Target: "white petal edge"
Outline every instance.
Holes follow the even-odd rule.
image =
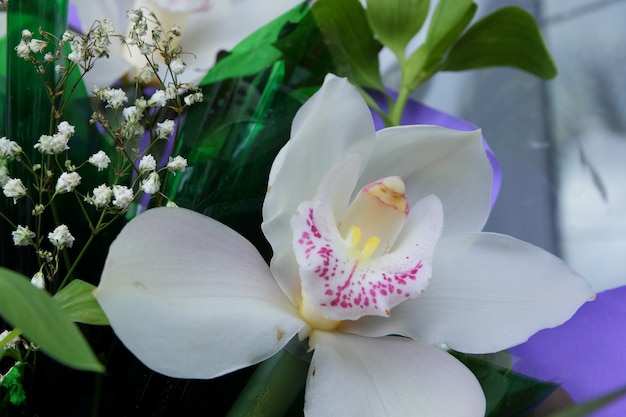
[[[431,282],[423,295],[400,305],[393,310],[391,318],[386,322],[370,318],[355,323],[348,331],[363,335],[402,334],[434,344],[445,344],[453,349],[468,353],[488,353],[500,351],[522,343],[539,330],[557,326],[568,320],[582,304],[594,298],[593,290],[587,282],[560,259],[538,247],[505,235],[490,233],[469,233],[441,239],[435,252]]]
[[[485,399],[481,387],[473,374],[462,364],[448,353],[422,342],[400,337],[367,338],[335,332],[331,333],[316,331],[310,337],[310,346],[315,349],[310,368],[306,388],[304,414],[308,417],[324,417],[331,416],[354,417],[372,416],[385,417],[483,417],[485,410]]]
[[[490,212],[493,171],[486,155],[480,130],[470,132],[453,130],[437,126],[415,125],[413,126],[400,126],[383,129],[377,132],[376,145],[373,154],[356,187],[361,187],[380,178],[393,175],[401,176],[406,185],[406,193],[410,203],[418,201],[430,194],[437,195],[443,204],[445,221],[444,236],[465,232],[475,232],[481,230],[487,219]]]
[[[349,155],[357,154],[364,163],[368,160],[374,145],[375,137],[373,121],[369,110],[356,88],[346,80],[329,74],[320,90],[300,108],[293,121],[290,140],[280,152],[271,169],[268,190],[263,207],[263,219],[262,230],[271,245],[275,255],[271,262],[272,273],[276,276],[283,289],[294,303],[300,296],[297,278],[297,265],[293,256],[281,255],[291,251],[291,232],[290,221],[300,203],[312,199],[315,195],[322,180],[337,163]]]
[[[182,208],[160,208],[147,211],[130,222],[111,245],[100,283],[94,294],[104,310],[115,332],[125,345],[146,365],[160,373],[179,378],[212,378],[265,360],[283,347],[305,324],[298,318],[296,309],[283,294],[273,279],[266,264],[253,246],[234,231],[210,218]]]

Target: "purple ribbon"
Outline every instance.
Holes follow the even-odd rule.
[[[514,371],[542,380],[561,383],[563,387],[577,403],[588,401],[608,393],[626,385],[626,287],[620,287],[597,294],[596,301],[585,303],[570,320],[557,328],[542,330],[530,338],[527,342],[509,350],[514,359]],[[609,405],[594,413],[593,417],[626,417],[626,398],[622,397]]]

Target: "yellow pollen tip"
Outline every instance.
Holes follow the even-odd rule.
[[[360,252],[362,256],[368,258],[372,256],[378,247],[381,241],[379,237],[375,236],[368,238],[361,249],[359,249],[360,244],[362,235],[362,232],[360,228],[356,226],[352,226],[349,230],[347,235],[345,241],[350,247]]]
[[[357,248],[359,244],[361,239],[362,233],[360,228],[355,226],[352,226],[349,230],[347,235],[345,239],[346,243],[352,248]]]
[[[381,239],[375,236],[373,236],[368,239],[363,246],[362,250],[361,248],[361,253],[366,257],[371,257],[374,253],[378,247],[381,241]]]

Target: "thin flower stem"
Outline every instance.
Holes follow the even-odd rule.
[[[358,88],[361,94],[368,106],[376,112],[382,119],[386,126],[390,126],[391,122],[387,114],[384,113],[376,101],[362,88]],[[385,91],[384,95],[388,102],[390,101],[390,98]]]
[[[11,221],[1,210],[0,212],[0,216],[9,224],[12,229],[16,229],[16,224]]]
[[[285,414],[304,387],[308,373],[310,354],[306,354],[306,344],[302,344],[295,338],[286,347],[264,362],[259,365],[231,408],[226,417],[280,417]],[[300,351],[294,351],[294,348]]]
[[[70,278],[78,264],[86,252],[91,243],[95,237],[97,233],[91,233],[89,238],[82,248],[81,251],[76,258],[71,266],[68,270],[65,276],[58,289],[59,290],[69,283]]]

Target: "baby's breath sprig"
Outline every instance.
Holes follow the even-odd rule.
[[[15,51],[19,57],[33,64],[42,78],[43,85],[52,105],[50,131],[42,134],[34,145],[35,153],[24,152],[19,143],[7,138],[0,139],[0,183],[4,196],[18,206],[25,200],[24,208],[31,207],[33,224],[18,224],[4,214],[0,214],[10,225],[14,245],[33,249],[39,266],[31,281],[38,288],[55,291],[67,284],[94,237],[120,217],[132,211],[138,212],[151,204],[175,205],[164,193],[169,176],[187,169],[187,159],[170,153],[179,131],[178,126],[187,107],[203,100],[202,91],[196,86],[178,81],[178,76],[185,71],[184,54],[176,39],[181,35],[179,26],[165,29],[153,13],[144,8],[129,11],[130,31],[126,36],[115,33],[112,23],[106,19],[95,22],[85,35],[66,31],[60,38],[40,30],[38,37],[26,28]],[[99,59],[108,57],[111,40],[117,37],[129,47],[136,48],[146,61],[144,68],[135,75],[133,89],[96,87],[93,91],[97,106],[88,122],[97,125],[103,134],[102,148],[83,161],[71,161],[69,154],[76,128],[63,118],[64,109],[81,80],[69,75],[78,70],[83,75],[94,67]],[[74,196],[78,210],[83,216],[90,233],[86,242],[75,245],[76,238],[56,207],[58,201],[68,202],[68,196]],[[29,178],[12,178],[11,167],[15,163],[22,164]],[[87,187],[85,179],[103,178],[99,185]],[[71,260],[67,250],[79,246],[80,253]],[[55,79],[45,76],[50,66],[54,66]],[[53,227],[48,225],[44,218],[52,218]]]

